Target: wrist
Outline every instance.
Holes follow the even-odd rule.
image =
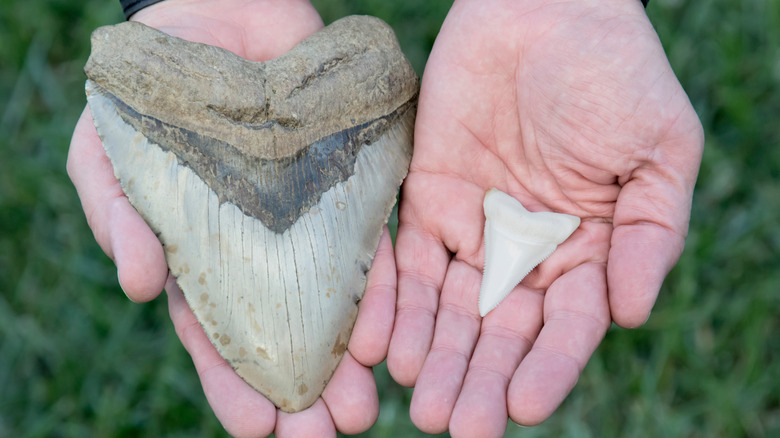
[[[170,24],[175,24],[180,20],[195,16],[204,19],[213,19],[217,20],[223,17],[239,16],[246,19],[246,11],[250,10],[270,16],[277,16],[297,10],[306,9],[314,9],[309,0],[287,0],[283,1],[269,0],[143,0],[132,2],[144,7],[135,10],[128,20],[141,22],[145,24],[166,22]]]
[[[564,5],[570,2],[570,6],[583,7],[590,7],[613,8],[628,4],[634,6],[641,5],[646,8],[650,0],[571,0],[567,1],[551,0],[454,0],[453,4],[472,4],[483,7],[486,9],[497,8],[507,9],[522,13],[529,13],[537,9],[553,5]]]
[[[130,19],[186,40],[222,47],[253,61],[263,61],[278,56],[291,48],[296,44],[322,27],[322,20],[308,0],[165,0],[150,5],[134,13]]]

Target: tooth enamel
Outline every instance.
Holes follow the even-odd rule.
[[[492,187],[486,194],[483,204],[486,221],[484,232],[485,250],[485,265],[479,298],[479,311],[483,317],[500,303],[522,280],[535,267],[552,254],[559,244],[563,242],[576,230],[580,223],[579,217],[566,214],[549,212],[528,212],[518,200]]]

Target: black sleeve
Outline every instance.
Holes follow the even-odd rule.
[[[163,0],[120,0],[121,5],[125,16],[128,20],[134,13],[146,7]]]

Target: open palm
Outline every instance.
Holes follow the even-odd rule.
[[[364,431],[372,425],[378,414],[377,392],[370,367],[382,361],[386,354],[393,318],[395,295],[395,269],[389,233],[385,232],[376,255],[349,348],[321,398],[310,408],[294,415],[282,412],[243,381],[219,355],[206,336],[168,270],[159,241],[125,197],[95,130],[90,113],[86,108],[75,129],[68,158],[68,172],[78,191],[89,223],[99,244],[117,264],[120,283],[130,299],[141,302],[153,299],[165,288],[168,292],[170,313],[178,335],[193,359],[206,395],[216,415],[232,436],[265,436],[273,432],[278,436],[335,436],[337,431],[352,433]],[[307,1],[278,2],[271,0],[169,0],[144,9],[134,15],[133,19],[178,37],[225,48],[249,60],[263,61],[282,55],[296,44],[322,27],[322,20]]]
[[[416,425],[430,434],[450,430],[454,436],[501,436],[508,416],[520,424],[535,425],[549,416],[569,392],[612,321],[627,328],[641,325],[648,316],[664,278],[681,254],[687,230],[691,199],[703,143],[700,123],[670,67],[659,42],[638,1],[620,0],[604,2],[529,2],[456,0],[441,30],[423,76],[412,166],[404,184],[397,241],[398,297],[396,321],[388,359],[390,372],[399,383],[415,387],[410,414]],[[582,217],[581,227],[514,290],[499,307],[482,319],[476,308],[484,258],[482,199],[489,188],[496,187],[520,200],[529,210],[562,212]]]

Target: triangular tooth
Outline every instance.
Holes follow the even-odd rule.
[[[479,311],[483,317],[500,303],[522,280],[535,267],[552,254],[559,244],[566,240],[580,224],[580,219],[575,216],[560,213],[542,212],[533,213],[526,210],[518,200],[494,188],[486,193],[483,204],[486,220],[484,232],[485,250],[485,265],[479,298]]]
[[[285,412],[297,412],[316,402],[346,351],[377,245],[410,162],[418,83],[416,74],[401,52],[390,27],[373,17],[349,17],[334,23],[268,63],[251,63],[221,49],[182,41],[132,21],[95,31],[88,65],[86,91],[98,134],[128,199],[162,241],[168,265],[211,343],[240,376]]]

